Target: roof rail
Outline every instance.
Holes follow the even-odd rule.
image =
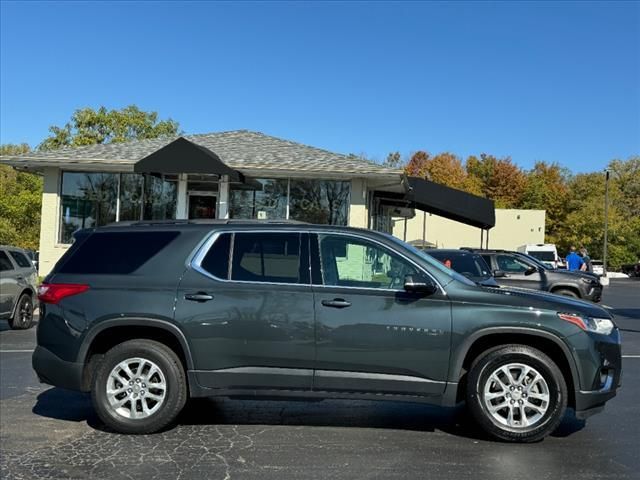
[[[307,222],[297,221],[298,220],[276,219],[257,220],[247,219],[173,219],[169,220],[143,220],[127,221],[113,222],[105,225],[109,227],[147,226],[180,225],[186,225],[190,224],[199,225],[203,225],[248,224],[308,224]]]

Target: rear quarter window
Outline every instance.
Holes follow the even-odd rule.
[[[179,232],[173,231],[134,232],[100,232],[92,234],[77,249],[58,269],[56,273],[73,274],[128,274],[136,271],[166,247],[178,236]]]
[[[28,268],[32,266],[33,265],[31,261],[23,254],[19,252],[15,251],[9,251],[9,253],[19,267],[24,268]]]

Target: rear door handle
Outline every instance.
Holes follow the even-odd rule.
[[[208,294],[204,292],[198,292],[196,293],[188,293],[184,295],[185,300],[200,302],[206,302],[214,299],[213,295]]]
[[[351,302],[349,302],[343,299],[337,298],[336,299],[330,300],[322,300],[322,305],[327,307],[338,308],[345,308],[351,306]]]

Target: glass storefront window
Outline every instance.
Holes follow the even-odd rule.
[[[118,179],[118,174],[104,173],[87,173],[63,172],[61,195],[61,218],[60,243],[71,243],[73,232],[80,229],[104,225],[116,221],[116,210]]]
[[[255,180],[249,180],[246,184],[238,186],[234,186],[230,192],[230,218],[251,219],[287,219],[288,179],[257,179]]]
[[[319,224],[342,225],[347,225],[348,221],[351,181],[316,180],[252,179],[245,184],[233,187],[230,193],[230,218],[257,219],[290,219]]]
[[[290,184],[289,218],[295,220],[318,224],[341,225],[347,225],[348,219],[350,196],[350,181],[316,180],[292,180]]]
[[[59,239],[60,243],[68,244],[72,242],[74,232],[80,229],[100,226],[117,221],[138,220],[155,220],[176,219],[177,186],[176,182],[150,175],[108,173],[62,172],[60,223]]]
[[[138,174],[121,174],[120,195],[119,221],[133,221],[142,219],[142,192],[144,177]]]
[[[146,175],[144,186],[144,211],[143,220],[158,220],[175,219],[176,213],[177,191],[177,182],[168,181],[162,178],[150,175]]]

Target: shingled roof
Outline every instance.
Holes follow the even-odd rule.
[[[402,170],[388,168],[356,157],[336,153],[252,131],[240,130],[236,131],[189,135],[183,137],[216,153],[225,164],[234,169],[247,172],[259,170],[310,173],[324,173],[358,175],[400,175]],[[131,170],[136,162],[170,143],[179,137],[164,137],[155,139],[76,147],[68,147],[52,151],[36,151],[14,156],[1,156],[0,162],[19,167],[39,168],[50,166],[65,168],[76,168],[89,167],[93,170],[106,166],[110,170],[120,166],[124,170]]]

